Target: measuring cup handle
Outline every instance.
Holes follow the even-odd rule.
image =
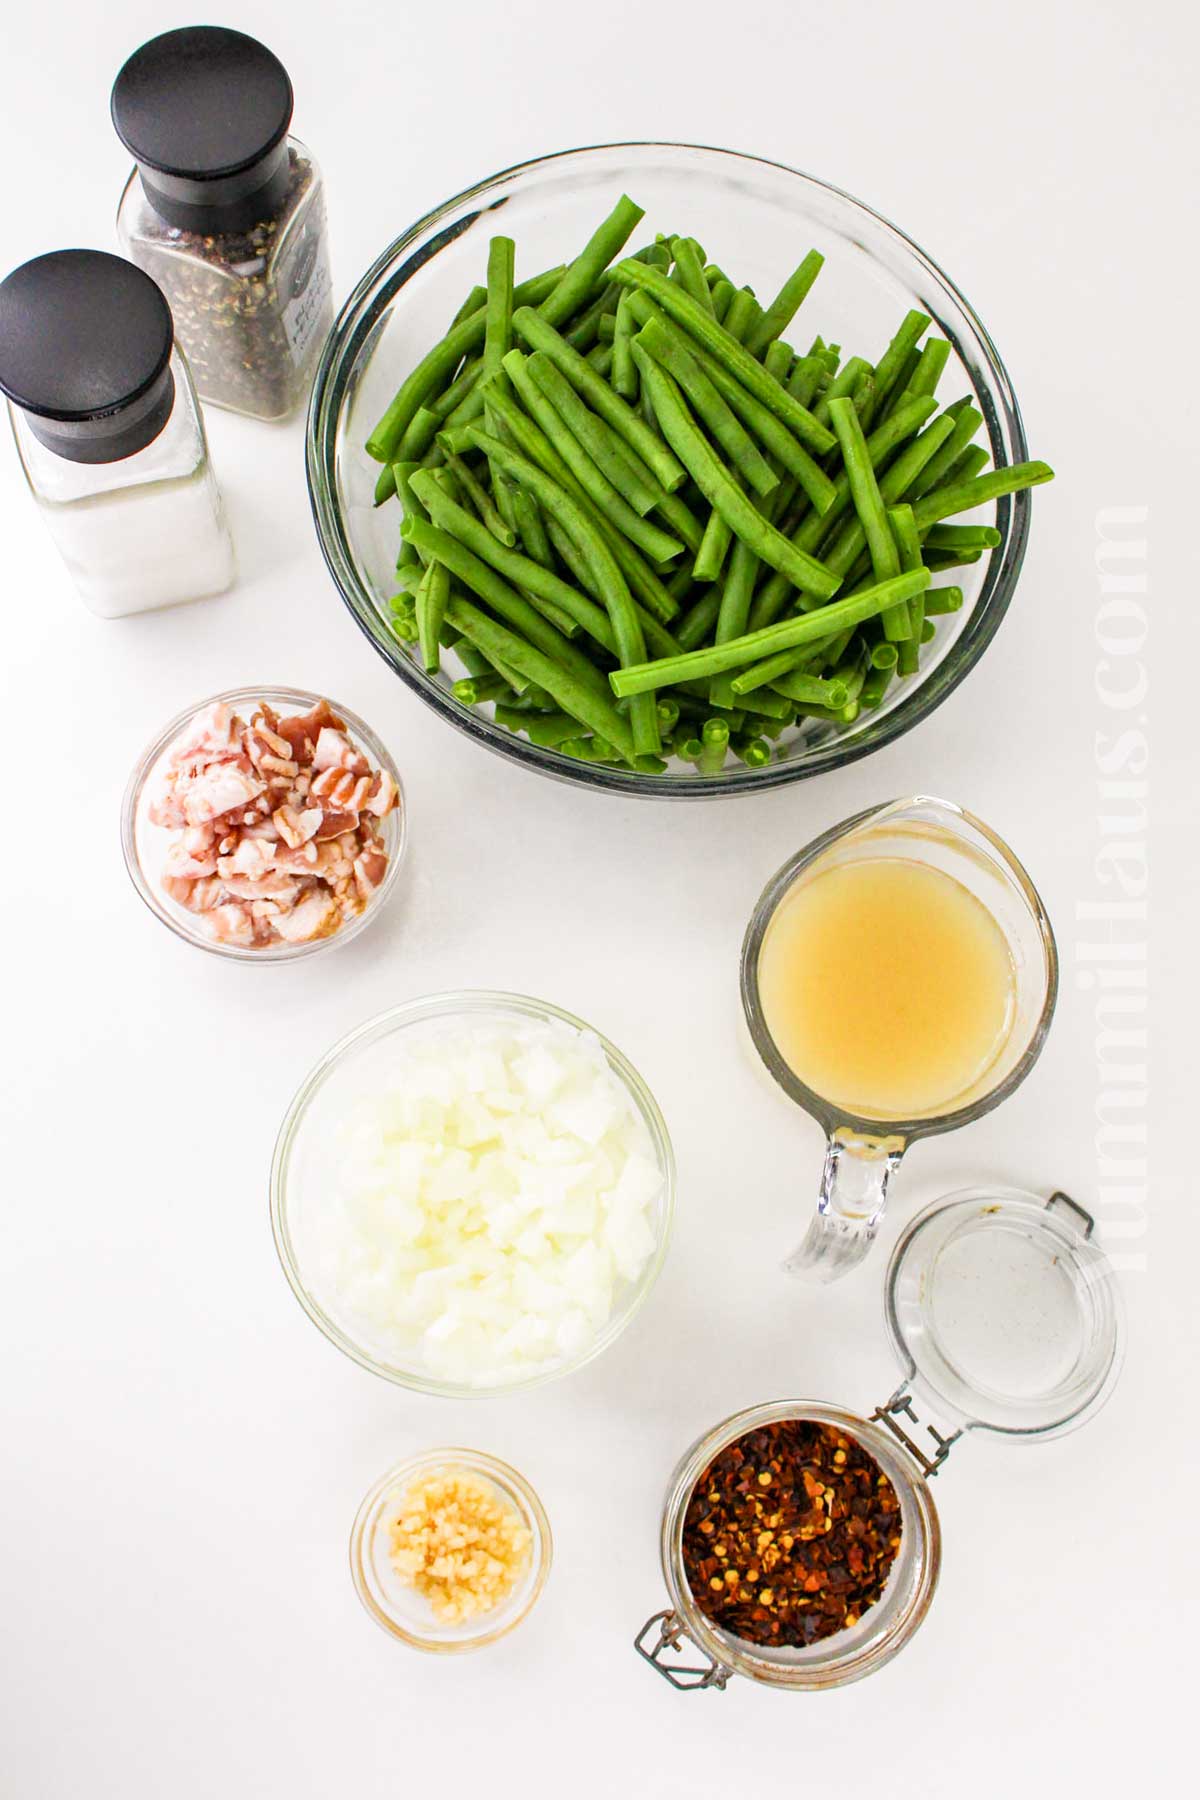
[[[784,1262],[786,1271],[810,1282],[827,1283],[837,1280],[863,1260],[872,1245],[884,1212],[892,1174],[899,1165],[905,1146],[899,1138],[873,1139],[861,1137],[843,1127],[830,1133],[817,1208],[801,1246]]]

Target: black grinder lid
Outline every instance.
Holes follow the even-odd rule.
[[[56,454],[75,462],[104,463],[125,459],[151,443],[169,419],[175,395],[170,360],[174,336],[170,311],[161,290],[148,275],[123,258],[96,250],[72,249],[43,254],[19,267],[0,284],[0,390],[23,412],[34,435]]]
[[[222,26],[193,26],[167,32],[142,45],[123,66],[113,86],[110,109],[118,137],[135,158],[149,204],[170,224],[206,235],[242,231],[274,215],[289,183],[287,137],[293,109],[293,91],[287,72],[274,54],[254,38]]]

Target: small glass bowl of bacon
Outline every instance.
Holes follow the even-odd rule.
[[[147,748],[133,771],[122,805],[122,845],[126,866],[138,893],[156,917],[187,942],[228,958],[269,962],[292,960],[352,938],[377,912],[397,878],[405,842],[405,806],[398,773],[384,745],[354,713],[312,693],[286,688],[246,687],[206,699],[171,721]]]

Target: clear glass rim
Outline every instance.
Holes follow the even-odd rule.
[[[989,555],[983,586],[969,618],[947,659],[894,710],[847,736],[816,746],[805,758],[751,769],[741,765],[715,776],[642,775],[603,765],[584,764],[516,737],[456,701],[383,634],[373,596],[359,577],[337,499],[336,448],[339,415],[359,354],[374,335],[383,312],[429,257],[419,254],[393,267],[414,244],[466,204],[484,198],[497,184],[568,161],[612,152],[681,151],[774,169],[849,206],[881,228],[968,319],[979,349],[979,362],[963,357],[984,420],[996,466],[1027,459],[1028,446],[1012,383],[989,332],[955,283],[919,245],[886,217],[838,187],[781,162],[719,147],[660,140],[638,140],[581,146],[529,159],[490,175],[431,209],[390,243],[361,278],[339,312],[319,359],[306,425],[306,470],[312,514],[322,555],[344,602],[371,645],[399,678],[454,727],[496,753],[564,781],[644,798],[723,798],[777,787],[846,765],[890,743],[925,719],[965,678],[991,642],[1010,603],[1026,553],[1031,517],[1030,496],[1025,490],[996,502],[1001,542]]]
[[[375,918],[395,886],[406,853],[408,837],[408,807],[400,772],[384,744],[358,715],[331,697],[275,684],[262,684],[226,690],[198,701],[181,711],[158,732],[136,761],[122,798],[120,831],[123,860],[132,885],[150,912],[180,940],[212,955],[252,965],[291,963],[350,942]],[[189,927],[174,913],[146,875],[137,846],[138,811],[145,786],[161,756],[194,716],[215,704],[225,704],[235,709],[263,700],[308,711],[323,698],[346,723],[352,735],[396,784],[399,798],[394,816],[396,840],[382,884],[362,912],[331,936],[302,944],[283,944],[254,948],[220,943]]]
[[[1109,1400],[1122,1370],[1125,1351],[1125,1314],[1119,1282],[1105,1251],[1089,1232],[1069,1234],[1073,1218],[1080,1210],[1066,1195],[1044,1196],[997,1183],[955,1190],[930,1202],[908,1222],[891,1251],[884,1281],[884,1316],[888,1337],[905,1383],[921,1393],[943,1421],[965,1432],[978,1432],[1020,1444],[1041,1443],[1064,1436],[1091,1420]],[[1003,1215],[1017,1214],[1042,1236],[1068,1253],[1096,1310],[1096,1335],[1102,1351],[1085,1381],[1062,1385],[1066,1398],[1061,1411],[1047,1412],[1044,1401],[1034,1402],[981,1384],[960,1367],[934,1328],[926,1326],[915,1340],[898,1294],[907,1266],[930,1227],[952,1214],[969,1216],[975,1213],[990,1226]],[[1066,1198],[1070,1209],[1059,1226],[1054,1211],[1054,1200]],[[1018,1422],[1017,1414],[1036,1413],[1039,1405],[1044,1410],[1030,1422]],[[922,1283],[927,1301],[930,1287]]]
[[[560,1007],[528,996],[496,990],[452,990],[409,1000],[370,1018],[338,1040],[310,1070],[291,1101],[276,1140],[270,1175],[270,1214],[275,1247],[288,1284],[307,1316],[333,1345],[365,1370],[406,1389],[445,1398],[484,1399],[529,1391],[577,1371],[605,1352],[646,1303],[664,1263],[674,1222],[676,1175],[674,1152],[662,1113],[646,1082],[621,1051],[591,1024]],[[578,1355],[522,1380],[482,1387],[443,1381],[383,1362],[361,1347],[326,1314],[304,1287],[289,1231],[287,1191],[291,1151],[310,1101],[344,1058],[365,1043],[426,1019],[503,1011],[542,1021],[556,1020],[594,1036],[641,1112],[650,1133],[663,1182],[663,1214],[654,1249],[624,1305],[613,1313],[603,1329]]]
[[[928,1482],[888,1432],[851,1411],[824,1401],[788,1399],[760,1404],[732,1414],[695,1441],[673,1471],[663,1510],[660,1537],[661,1565],[673,1608],[694,1642],[719,1665],[762,1684],[793,1691],[826,1689],[856,1682],[886,1664],[906,1645],[926,1617],[940,1576],[942,1546],[940,1522]],[[841,1427],[877,1459],[898,1488],[902,1511],[902,1531],[912,1530],[916,1540],[916,1573],[908,1603],[899,1609],[881,1636],[840,1652],[832,1635],[828,1661],[783,1665],[738,1644],[712,1624],[694,1603],[682,1563],[682,1528],[690,1495],[705,1467],[722,1449],[749,1431],[786,1419],[812,1420]]]
[[[741,947],[740,982],[743,1011],[754,1047],[776,1084],[829,1133],[843,1126],[863,1138],[899,1139],[906,1144],[974,1122],[1008,1098],[1028,1075],[1040,1055],[1053,1019],[1059,983],[1058,951],[1052,927],[1040,895],[1022,864],[1004,840],[979,818],[954,802],[920,793],[869,808],[837,824],[802,848],[776,871],[756,901]],[[778,906],[801,872],[841,839],[855,831],[923,805],[937,807],[975,829],[995,851],[1037,925],[1045,959],[1046,989],[1041,1012],[1024,1051],[1002,1081],[967,1105],[933,1117],[892,1120],[862,1116],[836,1106],[802,1082],[783,1059],[767,1026],[758,985],[758,965],[763,939]]]
[[[548,1517],[536,1491],[514,1467],[488,1453],[457,1446],[433,1448],[404,1459],[382,1474],[362,1498],[348,1541],[352,1581],[366,1611],[384,1631],[410,1647],[432,1654],[452,1655],[475,1651],[504,1638],[527,1618],[545,1587],[553,1560],[553,1539]],[[366,1576],[369,1537],[374,1528],[378,1509],[392,1491],[425,1469],[444,1466],[465,1468],[482,1474],[512,1501],[532,1535],[535,1559],[528,1590],[520,1607],[500,1624],[464,1638],[446,1639],[431,1631],[428,1635],[406,1628],[377,1601]]]

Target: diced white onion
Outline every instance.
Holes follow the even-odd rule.
[[[306,1284],[336,1323],[380,1358],[455,1383],[484,1387],[528,1379],[584,1352],[656,1250],[656,1209],[663,1181],[646,1121],[593,1035],[557,1022],[480,1020],[416,1036],[347,1111],[334,1149],[333,1179],[307,1223]]]

